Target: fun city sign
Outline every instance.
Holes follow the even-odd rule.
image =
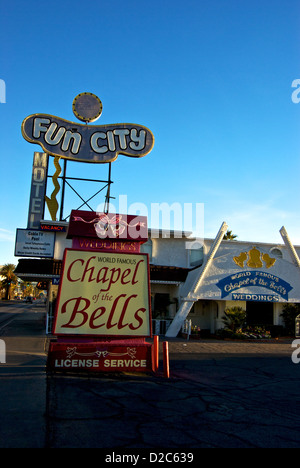
[[[76,117],[86,124],[79,124],[49,114],[33,114],[25,118],[22,124],[22,135],[28,142],[40,145],[47,154],[69,160],[94,163],[107,163],[115,161],[120,154],[130,157],[142,157],[146,155],[152,150],[154,143],[154,137],[151,131],[142,125],[127,123],[104,125],[96,126],[87,124],[98,119],[102,112],[102,104],[99,98],[91,93],[81,93],[73,100],[73,111]]]
[[[149,256],[140,252],[140,245],[148,240],[147,218],[143,217],[117,214],[88,212],[73,210],[71,214],[67,237],[72,239],[72,248],[65,249],[52,333],[57,337],[50,342],[48,354],[47,367],[48,371],[150,371],[155,370],[158,349],[157,344],[146,342],[146,338],[152,337],[149,262]],[[73,114],[85,124],[80,124],[47,114],[34,114],[25,118],[22,124],[22,134],[27,141],[40,145],[47,154],[54,156],[58,174],[58,162],[61,157],[67,160],[94,163],[110,163],[116,160],[119,154],[137,158],[145,156],[153,149],[154,137],[150,130],[142,125],[125,123],[97,126],[90,124],[99,118],[102,112],[102,103],[98,97],[90,93],[81,93],[73,101]],[[47,202],[51,217],[55,207]],[[41,163],[34,173],[41,174]]]

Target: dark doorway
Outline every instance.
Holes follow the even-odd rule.
[[[153,318],[161,317],[167,317],[169,312],[169,305],[171,304],[170,299],[170,295],[166,293],[156,293],[154,299],[154,305]]]
[[[247,325],[262,325],[264,326],[269,325],[273,325],[273,303],[263,302],[247,302],[246,308],[247,316]]]

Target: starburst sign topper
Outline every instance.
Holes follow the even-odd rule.
[[[81,93],[73,100],[73,114],[85,124],[80,124],[47,114],[34,114],[25,118],[22,124],[22,135],[28,142],[40,145],[47,154],[75,161],[95,163],[109,163],[115,161],[119,154],[131,157],[143,157],[151,151],[154,145],[154,136],[149,129],[141,125],[129,123],[104,125],[98,126],[88,124],[98,119],[102,112],[102,104],[99,98],[91,93]]]

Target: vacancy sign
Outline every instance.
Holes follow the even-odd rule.
[[[57,304],[53,333],[57,335],[82,335],[130,337],[151,337],[151,318],[149,284],[149,266],[147,254],[94,252],[66,249],[64,257],[63,267]]]

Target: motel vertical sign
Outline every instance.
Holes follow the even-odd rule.
[[[27,225],[28,229],[40,229],[40,222],[44,216],[44,212],[46,189],[48,166],[48,155],[45,153],[35,152],[34,154],[32,172],[32,177],[30,199],[29,204],[28,221]]]

